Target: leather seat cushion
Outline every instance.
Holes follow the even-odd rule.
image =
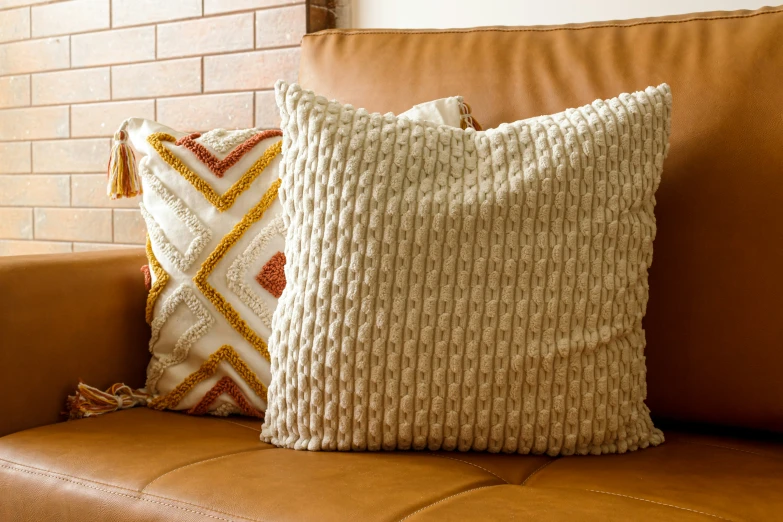
[[[692,520],[770,520],[783,513],[783,443],[691,434],[669,430],[664,445],[622,455],[553,458],[542,456],[428,452],[358,453],[300,452],[272,447],[259,441],[260,421],[237,418],[226,419],[189,416],[141,408],[19,432],[0,439],[0,520],[120,520],[143,521],[174,520],[414,520],[478,520],[534,517],[538,520],[618,520],[641,519]]]

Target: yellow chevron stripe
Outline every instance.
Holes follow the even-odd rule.
[[[155,281],[149,291],[147,297],[145,313],[146,323],[151,324],[154,313],[154,307],[165,286],[169,280],[169,276],[162,267],[155,256],[152,247],[151,241],[148,234],[146,244],[146,253],[151,268],[155,276]]]
[[[221,196],[205,181],[184,164],[173,152],[164,146],[163,142],[176,142],[176,138],[166,133],[155,133],[148,136],[147,141],[158,152],[162,159],[178,172],[211,203],[221,212],[231,208],[238,196],[242,194],[282,150],[282,141],[277,142],[266,150],[260,158]]]
[[[208,278],[217,264],[236,243],[251,225],[259,221],[277,196],[278,190],[281,184],[281,180],[277,179],[270,187],[258,203],[234,227],[231,232],[225,235],[215,249],[203,263],[199,271],[193,279],[197,287],[207,299],[211,301],[216,308],[239,334],[244,338],[263,356],[269,361],[270,355],[265,341],[258,336],[241,317],[228,301],[213,287],[208,283]]]
[[[215,374],[221,361],[227,361],[262,400],[267,401],[267,389],[242,359],[230,345],[224,345],[208,357],[199,369],[190,375],[178,385],[169,394],[154,399],[148,403],[149,407],[159,410],[176,408],[187,393],[199,383]]]

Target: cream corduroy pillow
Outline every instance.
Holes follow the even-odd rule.
[[[273,318],[271,382],[262,439],[282,447],[313,450],[450,449],[558,455],[623,452],[661,443],[664,435],[652,425],[646,404],[645,340],[642,322],[648,298],[648,274],[655,231],[654,205],[670,134],[671,94],[666,84],[552,115],[522,120],[483,132],[434,126],[352,108],[279,81],[275,89],[284,127],[281,198],[286,226],[287,285]]]

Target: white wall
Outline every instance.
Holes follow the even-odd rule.
[[[706,11],[746,9],[756,9],[770,3],[762,0],[557,0],[352,0],[351,27],[358,28],[442,28],[496,25],[523,25],[556,24],[635,18]]]

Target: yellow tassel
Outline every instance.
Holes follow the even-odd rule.
[[[135,390],[125,384],[117,383],[104,392],[81,382],[77,386],[76,395],[68,396],[66,404],[67,411],[63,413],[71,420],[95,416],[123,409],[146,405],[150,397],[149,395],[140,390]]]
[[[108,194],[111,199],[128,198],[142,194],[141,180],[139,176],[133,151],[127,142],[128,134],[126,130],[127,124],[127,119],[115,134],[110,158],[108,166]]]

